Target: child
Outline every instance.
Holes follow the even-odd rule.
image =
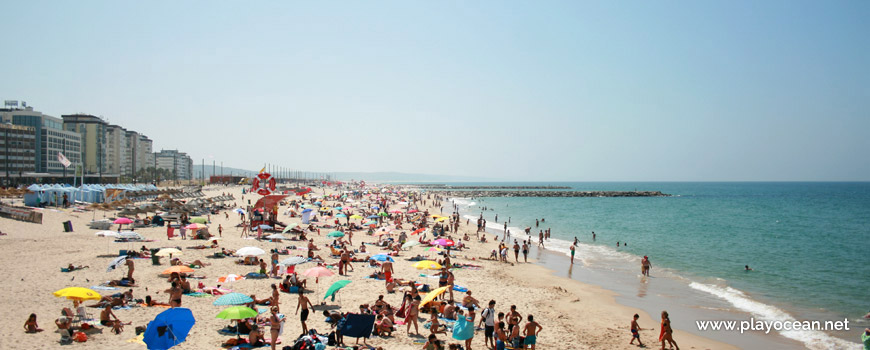
[[[641,348],[642,347],[644,346],[639,337],[639,330],[642,330],[639,326],[637,322],[639,315],[635,314],[632,321],[631,322],[631,327],[630,325],[632,337],[631,342],[629,343],[633,345],[634,340],[636,339],[638,340],[638,344]]]

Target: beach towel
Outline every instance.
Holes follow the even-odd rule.
[[[190,293],[186,293],[182,295],[200,298],[204,297],[208,297],[212,296],[212,295],[208,293],[196,292],[194,292]]]
[[[253,272],[252,272],[245,275],[246,278],[259,279],[264,279],[268,277],[266,274],[261,274]]]
[[[461,292],[465,292],[469,290],[465,287],[457,285],[454,285],[453,290],[456,291]]]
[[[118,290],[119,288],[108,286],[98,285],[100,286],[92,286],[91,289],[100,290]]]
[[[463,341],[472,338],[474,335],[474,325],[470,323],[465,317],[460,317],[454,325],[452,337],[457,340]]]
[[[341,329],[341,334],[346,337],[359,338],[363,337],[367,338],[371,336],[375,321],[375,315],[347,314],[345,323]]]

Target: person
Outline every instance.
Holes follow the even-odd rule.
[[[419,305],[421,298],[419,295],[412,297],[411,294],[406,294],[405,298],[406,298],[409,304],[407,314],[405,318],[406,331],[410,336],[410,329],[412,322],[415,328],[415,332],[419,337],[418,321]]]
[[[490,347],[495,347],[495,342],[493,337],[495,330],[495,312],[494,308],[496,303],[494,300],[490,300],[487,307],[481,313],[481,319],[480,323],[483,323],[485,331],[484,333],[485,337],[485,344]]]
[[[37,323],[37,317],[35,313],[32,313],[28,318],[25,323],[24,325],[25,333],[34,333],[41,332],[44,330],[40,328],[39,327]]]
[[[173,281],[170,288],[164,291],[167,293],[169,293],[170,299],[169,303],[171,307],[181,307],[181,298],[183,293],[183,289],[182,289],[177,281]]]
[[[440,324],[437,312],[432,312],[430,315],[430,336],[433,336],[440,333],[446,334],[446,326]]]
[[[277,285],[273,283],[272,285],[271,283],[272,293],[270,303],[270,305],[273,305],[280,308],[279,302],[279,298],[280,294],[278,290]]]
[[[72,334],[71,329],[71,321],[69,317],[65,316],[61,316],[54,322],[58,328],[59,333],[64,337],[70,337]]]
[[[649,256],[644,256],[642,260],[642,275],[649,276],[650,269],[651,267],[651,263],[648,257]]]
[[[639,327],[637,321],[640,315],[636,314],[635,314],[631,322],[630,329],[632,335],[632,339],[631,339],[630,343],[632,346],[635,339],[639,340],[638,341],[638,345],[641,347],[645,347],[641,340],[639,336],[639,331],[643,329]]]
[[[862,335],[862,340],[864,348],[864,350],[870,350],[870,328],[865,328],[865,330],[863,334]]]
[[[432,335],[431,333],[427,339],[427,342],[423,345],[422,349],[425,350],[440,350],[444,349],[440,342],[437,338],[434,333]]]
[[[161,303],[156,301],[149,295],[147,295],[145,299],[145,305],[149,307],[158,306],[172,306],[170,305],[165,303]]]
[[[575,245],[572,244],[570,248],[571,262],[572,266],[574,263],[575,249]]]
[[[662,344],[662,350],[664,350],[666,341],[672,347],[676,347],[676,350],[679,350],[679,347],[672,337],[673,330],[672,330],[669,318],[667,311],[662,311],[661,316],[661,328],[660,333],[659,340]]]
[[[495,333],[495,350],[505,350],[506,348],[507,336],[505,332],[505,325],[503,321],[498,321]]]
[[[389,283],[392,282],[393,266],[392,262],[388,259],[383,262],[381,271],[382,271],[385,277],[385,283]]]
[[[450,320],[456,320],[456,312],[457,308],[454,304],[454,300],[453,299],[449,299],[446,304],[442,313],[443,317]]]
[[[100,317],[100,324],[104,326],[111,326],[114,333],[119,334],[123,331],[123,325],[128,325],[132,323],[122,323],[112,311],[112,306],[107,304],[101,312]],[[110,319],[110,316],[115,319],[113,320]]]
[[[479,309],[479,303],[477,299],[473,297],[472,298],[472,293],[470,290],[466,292],[466,296],[463,298],[462,305],[467,308],[478,307]]]
[[[274,350],[276,349],[276,344],[278,340],[280,333],[282,325],[285,319],[277,317],[278,309],[274,305],[271,309],[270,324],[271,345],[271,349]]]
[[[517,241],[515,240],[514,239],[513,251],[514,249],[515,257],[515,262],[518,262],[518,257],[520,249],[520,247]]]
[[[251,347],[260,347],[265,345],[265,341],[264,336],[259,330],[258,325],[253,325],[250,330],[249,335],[248,341]]]
[[[457,311],[458,317],[453,329],[453,338],[457,340],[465,340],[465,348],[468,350],[472,350],[471,344],[474,336],[474,321],[475,317],[473,305],[468,310],[468,315],[465,315],[462,309]]]
[[[376,318],[376,335],[381,336],[391,336],[393,329],[393,323],[388,317],[384,317],[384,314],[379,314]]]
[[[303,289],[299,287],[298,292],[298,300],[296,312],[298,315],[300,307],[302,310],[300,317],[301,325],[302,323],[303,334],[307,334],[308,331],[306,322],[309,314],[309,305],[312,309],[314,306],[310,301],[303,293]]]
[[[528,263],[527,259],[529,250],[529,247],[525,240],[522,246],[522,252],[524,256],[524,262]]]
[[[508,329],[511,333],[513,330],[513,328],[517,327],[522,319],[521,314],[517,310],[515,305],[511,305],[510,310],[507,314]]]
[[[129,259],[125,259],[125,264],[128,269],[127,278],[130,282],[131,284],[135,284],[135,280],[133,278],[133,273],[135,268],[134,264],[133,259],[127,258]]]
[[[752,271],[752,267],[751,269],[748,265],[745,265],[745,271]]]
[[[534,321],[533,315],[527,315],[527,322],[524,329],[525,340],[524,341],[524,347],[530,345],[529,349],[534,350],[536,344],[537,336],[542,329],[541,325]]]
[[[219,232],[219,237],[222,237],[222,232],[223,230],[221,225],[219,224],[218,230]]]

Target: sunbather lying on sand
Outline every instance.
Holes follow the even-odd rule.
[[[73,264],[69,264],[67,268],[66,269],[68,270],[63,272],[71,272],[77,270],[88,268],[90,267],[88,266],[74,266]]]

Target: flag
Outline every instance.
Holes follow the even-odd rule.
[[[71,164],[71,162],[60,152],[58,152],[57,158],[60,163],[66,168],[70,166]]]
[[[266,171],[266,167],[265,166],[258,172],[260,173],[264,173]]]

